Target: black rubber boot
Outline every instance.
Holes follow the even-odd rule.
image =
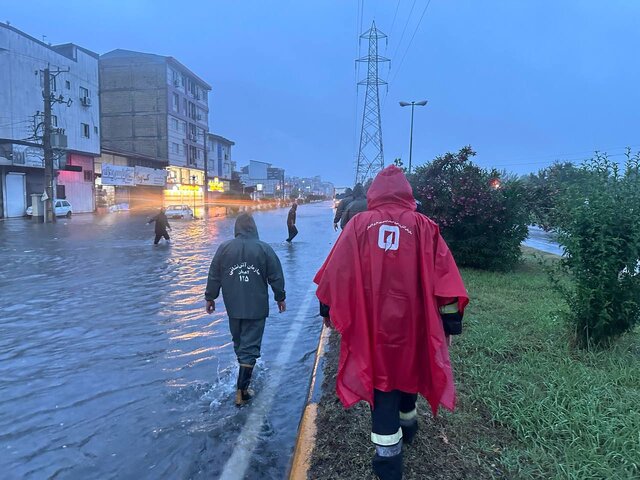
[[[372,461],[373,473],[381,480],[401,480],[403,473],[403,462],[402,453],[392,456],[380,456],[377,452]]]
[[[244,406],[253,396],[249,389],[253,368],[253,366],[241,364],[240,367],[238,376],[236,397],[235,402],[236,406]]]
[[[418,425],[417,418],[413,418],[415,419],[409,421],[405,421],[401,420],[400,423],[403,435],[403,444],[411,444],[417,433],[419,428]]]

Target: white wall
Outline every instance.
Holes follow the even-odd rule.
[[[69,73],[61,73],[56,80],[56,96],[63,95],[65,99],[72,99],[70,108],[65,104],[54,104],[52,113],[57,116],[57,127],[65,129],[68,140],[68,149],[93,154],[100,154],[100,125],[98,83],[98,59],[76,48],[76,61],[66,57],[42,44],[1,25],[0,26],[0,138],[24,139],[32,135],[33,115],[44,110],[40,72],[49,64],[51,69],[70,69]],[[80,99],[80,87],[88,88],[92,104],[88,107],[83,106]],[[82,137],[81,123],[89,125],[89,138]],[[65,86],[68,80],[70,89]]]

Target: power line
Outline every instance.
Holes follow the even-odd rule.
[[[416,27],[403,56],[396,70],[393,78],[390,83],[393,83],[399,72],[401,68],[405,58],[408,53],[412,43],[415,37],[423,19],[431,3],[431,0],[428,1],[424,9]]]
[[[400,0],[398,0],[393,19],[391,27],[389,32],[389,36],[392,37],[393,33],[393,29],[395,24],[399,8],[400,2]]]
[[[406,22],[402,32],[402,34],[392,58],[396,58],[396,56],[399,50],[407,28],[411,18],[412,13],[416,4],[417,0],[414,0]]]

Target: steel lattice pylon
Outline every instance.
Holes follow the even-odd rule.
[[[382,62],[389,62],[389,59],[378,55],[378,40],[388,38],[384,33],[377,29],[374,21],[371,28],[360,36],[361,39],[369,39],[368,55],[357,59],[358,62],[367,62],[367,78],[359,82],[358,85],[366,85],[366,90],[359,147],[356,170],[356,183],[364,183],[384,168],[384,163],[382,133],[379,94],[379,86],[388,83],[379,78],[378,64]]]

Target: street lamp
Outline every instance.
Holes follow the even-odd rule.
[[[410,146],[409,163],[409,167],[408,172],[411,173],[412,165],[412,142],[413,130],[414,106],[423,106],[427,105],[428,101],[424,99],[424,101],[415,102],[415,101],[409,102],[411,103],[401,101],[399,103],[401,107],[411,106],[411,117],[410,140]]]

